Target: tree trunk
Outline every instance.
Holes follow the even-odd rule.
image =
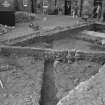
[[[79,12],[80,18],[82,16],[82,12],[83,6],[83,0],[80,0],[80,14]]]
[[[101,17],[101,21],[103,21],[103,15],[105,8],[105,0],[102,1],[102,6]]]

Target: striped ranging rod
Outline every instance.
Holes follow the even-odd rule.
[[[1,79],[0,81],[0,85],[3,89],[4,87]]]

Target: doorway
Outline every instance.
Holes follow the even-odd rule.
[[[31,11],[32,13],[36,13],[37,11],[37,0],[31,0]]]
[[[65,15],[71,15],[71,0],[65,0]]]
[[[35,1],[31,0],[31,10],[33,14],[34,12],[34,2]]]

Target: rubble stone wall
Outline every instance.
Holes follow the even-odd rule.
[[[85,51],[75,50],[57,50],[45,49],[37,48],[23,47],[25,48],[21,47],[10,47],[2,46],[1,48],[0,46],[1,51],[0,53],[2,53],[7,56],[8,55],[12,54],[10,53],[17,54],[21,54],[34,56],[38,59],[49,60],[49,59],[53,61],[57,59],[58,58],[65,61],[66,60],[72,59],[73,57],[73,59],[78,61],[79,60],[85,60],[91,62],[95,62],[100,64],[104,64],[105,60],[105,53],[104,51],[98,52]]]

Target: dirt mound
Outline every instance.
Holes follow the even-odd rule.
[[[75,88],[71,91],[70,90],[69,94],[60,100],[57,105],[105,105],[105,65],[98,71],[100,72],[95,75],[96,76],[92,76],[89,80],[82,82]]]

